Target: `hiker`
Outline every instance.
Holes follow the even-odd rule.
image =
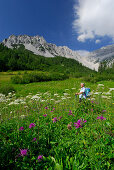
[[[86,92],[85,84],[83,83],[81,83],[81,87],[80,92],[75,94],[75,95],[79,95],[79,102],[83,101],[82,100],[82,99],[86,99],[86,95],[85,90]]]

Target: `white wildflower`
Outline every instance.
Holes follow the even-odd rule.
[[[91,100],[95,100],[95,98],[91,98]]]
[[[22,118],[22,119],[26,117],[26,115],[21,115],[20,118]]]
[[[105,86],[102,84],[98,84],[98,86]]]
[[[56,104],[61,102],[61,100],[57,100],[59,101],[55,101]]]
[[[8,105],[18,105],[19,103],[14,101],[14,102],[9,103]]]
[[[102,98],[108,98],[108,97],[103,95]]]
[[[63,100],[66,100],[65,96],[64,98],[60,98]]]
[[[24,108],[28,108],[28,106],[24,106]]]
[[[35,99],[40,100],[40,97],[36,95],[35,95],[30,99],[35,100],[37,100]]]
[[[95,92],[94,95],[97,94],[102,94],[102,92]]]
[[[67,99],[70,99],[72,97],[67,97]]]
[[[27,103],[23,101],[22,103],[21,101],[21,104],[25,104]]]
[[[8,95],[12,95],[11,91],[10,93],[9,91]]]
[[[29,95],[27,96],[25,97],[27,98],[31,98],[33,96]]]
[[[111,93],[109,92],[103,92],[103,94],[107,95],[111,95]]]
[[[64,93],[65,96],[70,95],[68,93]]]
[[[54,94],[54,96],[58,96],[58,94]]]
[[[52,101],[55,99],[50,99]]]
[[[95,92],[94,95],[99,94],[98,92]]]
[[[109,91],[113,91],[114,89],[114,88],[109,88]]]
[[[45,100],[41,100],[41,102],[45,102]]]
[[[10,101],[12,99],[7,98],[9,99],[6,99],[6,101]]]

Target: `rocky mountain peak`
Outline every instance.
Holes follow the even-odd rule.
[[[56,45],[51,43],[47,43],[45,39],[42,37],[37,35],[35,36],[21,35],[15,36],[17,35],[12,35],[7,39],[3,40],[3,42],[2,43],[9,48],[14,48],[15,43],[17,45],[23,44],[26,47],[24,48],[33,52],[33,53],[37,55],[41,55],[47,57],[64,56],[62,57],[70,58],[74,59],[83,64],[83,65],[92,69],[98,70],[99,64],[102,61],[106,59],[106,60],[114,56],[114,44],[112,45],[110,45],[94,51],[90,53],[85,57],[80,55],[77,51],[74,51],[70,49],[66,46],[56,46]],[[111,62],[113,61],[111,58]]]

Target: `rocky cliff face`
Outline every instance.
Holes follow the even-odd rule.
[[[77,51],[74,51],[65,46],[56,46],[55,44],[47,43],[45,39],[44,38],[40,36],[36,36],[20,35],[18,36],[12,35],[7,39],[3,40],[3,42],[2,43],[9,48],[14,48],[14,45],[18,45],[17,47],[21,44],[22,44],[26,47],[24,48],[33,52],[33,53],[37,55],[41,55],[47,57],[63,56],[63,57],[75,59],[76,60],[83,64],[83,65],[92,69],[98,70],[99,64],[102,61],[106,59],[108,60],[110,58],[114,55],[114,45],[103,47],[100,49],[95,51],[88,54],[89,55],[84,57],[80,55],[79,54]]]
[[[112,45],[106,46],[94,51],[90,53],[89,53],[88,57],[92,60],[95,59],[97,61],[98,60],[100,62],[104,60],[107,60],[109,57],[109,59],[113,57],[111,56],[114,56],[114,44]]]
[[[109,45],[101,48],[92,52],[89,53],[87,57],[88,57],[89,61],[93,63],[99,63],[105,61],[106,61],[107,65],[107,67],[111,67],[114,62],[114,43],[113,45]]]

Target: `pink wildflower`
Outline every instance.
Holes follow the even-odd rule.
[[[57,117],[56,117],[52,119],[54,124],[55,121],[56,123],[57,121]]]
[[[35,139],[34,137],[32,141],[36,141],[36,137]]]
[[[43,155],[39,155],[37,159],[39,160],[37,161],[41,161],[43,159]]]
[[[80,127],[82,128],[82,126],[83,126],[86,121],[87,123],[86,119],[85,122],[83,118],[83,120],[81,119],[79,119],[75,124],[74,122],[74,127],[75,125],[76,129]]]
[[[63,117],[61,115],[58,120],[59,120]]]
[[[24,127],[20,127],[19,130],[19,131],[23,131],[24,129]]]
[[[102,119],[106,120],[107,119],[102,116],[99,117],[98,115],[97,119],[99,119],[104,120]]]
[[[68,115],[72,115],[72,111],[70,109]]]
[[[27,154],[27,150],[29,149],[20,149],[20,152],[21,156],[26,156]]]
[[[48,115],[46,114],[42,115],[45,117]]]
[[[106,112],[106,110],[102,110],[102,112]]]
[[[35,127],[35,124],[33,123],[32,122],[29,126],[29,128]]]

